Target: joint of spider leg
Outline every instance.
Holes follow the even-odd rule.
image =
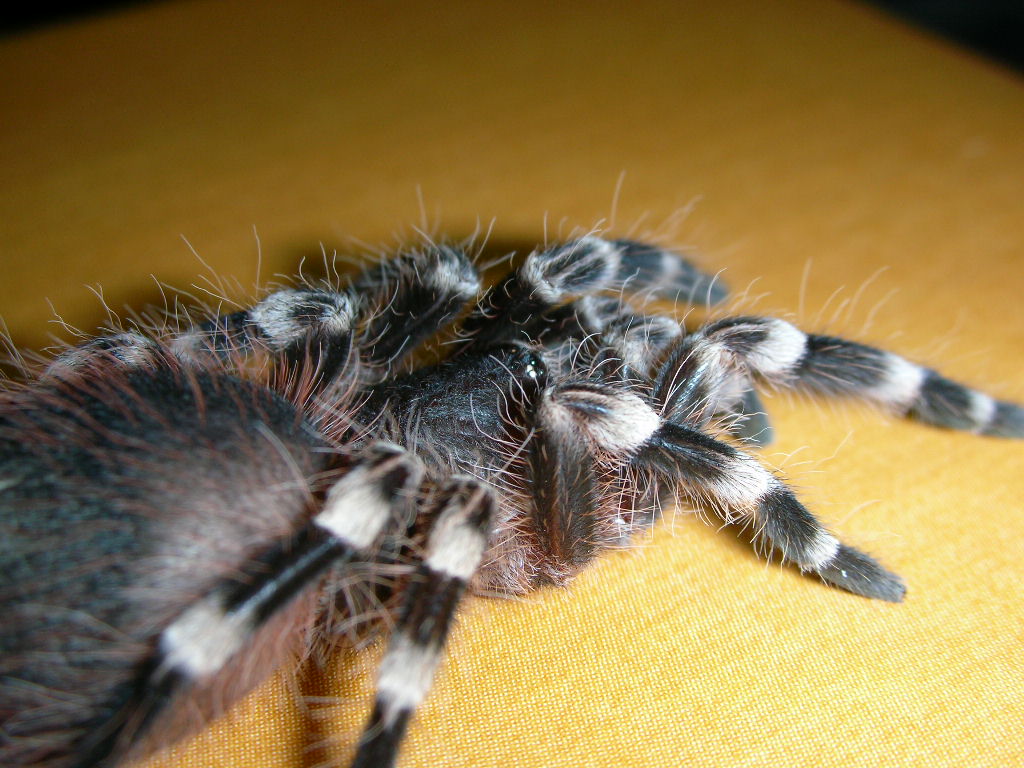
[[[702,331],[704,337],[725,349],[737,365],[769,379],[788,379],[795,375],[811,351],[810,346],[811,337],[788,322],[774,318],[740,316],[723,319],[710,325]]]
[[[141,367],[154,361],[154,354],[158,348],[157,344],[152,340],[135,331],[131,331],[96,338],[62,352],[52,361],[46,371],[47,375],[57,376],[79,370],[91,364],[109,362],[129,368]]]
[[[408,587],[388,649],[379,668],[375,705],[356,758],[356,765],[390,765],[412,712],[417,708],[429,689],[460,600],[470,579],[477,570],[484,554],[495,510],[495,496],[484,484],[470,477],[456,475],[438,491],[430,505],[429,516],[433,522],[427,544],[427,555]]]
[[[424,564],[434,571],[467,582],[472,576],[485,551],[488,533],[495,511],[494,495],[477,479],[464,475],[457,475],[452,477],[441,492],[441,500],[434,513],[438,519],[430,534],[429,554]]]
[[[621,251],[621,264],[617,280],[624,290],[640,293],[645,292],[676,303],[703,304],[710,307],[724,301],[730,293],[718,274],[705,274],[683,254],[647,243],[626,239],[611,240]]]
[[[554,429],[580,431],[597,451],[616,457],[628,457],[646,444],[661,426],[661,419],[642,398],[630,392],[621,392],[605,385],[578,383],[555,388],[548,393],[541,406],[543,422]]]
[[[654,382],[649,373],[670,347],[683,333],[677,321],[666,317],[629,314],[616,316],[601,332],[586,336],[579,351],[590,358],[589,379],[623,385],[632,391],[652,396]]]
[[[348,562],[359,549],[346,540],[331,534],[326,526],[312,525],[301,529],[295,537],[272,548],[246,563],[239,582],[221,586],[191,606],[164,630],[160,638],[160,663],[152,675],[157,682],[175,674],[193,680],[207,678],[223,669],[229,660],[243,649],[255,631],[277,612],[290,603],[331,565]]]
[[[603,289],[613,282],[619,267],[621,250],[615,243],[592,236],[588,236],[567,244],[543,251],[535,251],[528,256],[519,273],[523,285],[529,289],[533,298],[545,304],[554,304],[570,297]]]
[[[632,367],[642,370],[646,368],[682,336],[682,328],[674,319],[659,315],[636,315],[630,314],[618,316],[608,324],[601,335],[616,349],[622,350],[623,356]]]
[[[618,249],[613,245],[597,238],[585,238],[578,241],[531,253],[520,268],[502,280],[482,296],[473,312],[462,322],[462,333],[467,342],[463,347],[463,351],[510,339],[527,341],[545,334],[549,325],[544,318],[550,313],[557,317],[562,312],[557,306],[575,297],[604,290],[613,284],[618,266]]]
[[[357,550],[365,550],[374,543],[394,514],[396,502],[406,500],[419,485],[423,472],[422,465],[411,459],[408,453],[399,447],[388,443],[377,443],[368,451],[366,460],[355,464],[333,485],[328,489],[323,507],[314,519],[314,523],[327,531],[334,537]]]
[[[303,385],[314,392],[324,388],[334,388],[349,386],[356,375],[359,362],[352,333],[346,332],[338,334],[325,332],[319,329],[309,328],[302,343],[293,344],[280,353],[285,361],[284,369],[291,375],[306,379],[293,382],[301,389]]]
[[[171,342],[171,348],[182,360],[189,361],[194,358],[195,353],[202,350],[217,353],[233,352],[246,353],[252,351],[255,339],[263,339],[263,334],[258,325],[253,322],[251,310],[241,310],[240,311],[205,321],[173,338]]]
[[[191,680],[206,679],[222,670],[267,619],[288,605],[331,566],[367,553],[387,528],[396,526],[396,502],[419,485],[422,469],[402,448],[379,442],[367,449],[329,489],[319,512],[295,536],[272,547],[244,565],[239,583],[221,585],[185,610],[162,632],[159,645],[160,663],[154,674],[157,680],[174,671]]]
[[[355,310],[352,302],[346,294],[317,290],[293,290],[287,289],[270,294],[250,311],[251,321],[265,338],[272,349],[282,350],[297,343],[302,343],[307,336],[312,326],[329,335],[342,335],[351,331]]]
[[[461,302],[468,301],[478,294],[480,287],[480,278],[472,264],[463,252],[459,249],[444,245],[440,245],[428,251],[425,259],[427,268],[423,274],[416,272],[424,284],[434,288],[439,295],[450,296]]]

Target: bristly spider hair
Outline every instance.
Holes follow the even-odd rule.
[[[61,353],[0,393],[0,764],[84,768],[137,758],[196,729],[288,660],[329,649],[363,620],[390,627],[389,645],[379,669],[375,703],[352,764],[364,768],[393,765],[407,724],[426,695],[463,592],[520,594],[544,584],[564,585],[605,548],[623,545],[657,519],[662,505],[680,499],[749,527],[758,546],[831,584],[872,599],[901,601],[904,583],[867,554],[837,540],[749,450],[770,440],[771,429],[757,392],[763,386],[858,398],[932,425],[1008,437],[1024,437],[1024,408],[989,397],[888,352],[830,336],[807,334],[783,320],[751,316],[722,318],[687,333],[674,318],[648,312],[656,299],[711,305],[725,298],[724,286],[676,253],[638,242],[588,236],[535,251],[486,291],[471,260],[459,246],[427,244],[374,264],[345,285],[312,283],[276,290],[243,311],[102,335]],[[428,340],[447,333],[438,361],[417,366],[410,356]]]

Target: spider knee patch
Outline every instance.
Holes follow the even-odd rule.
[[[645,374],[673,343],[681,337],[682,329],[674,319],[657,315],[629,315],[624,317],[619,317],[608,325],[601,334],[601,340],[619,355],[626,370]]]
[[[528,256],[519,273],[520,278],[527,287],[530,294],[540,301],[549,304],[558,304],[573,296],[602,290],[613,282],[619,270],[621,249],[613,243],[596,237],[587,237],[543,251],[535,251]]]
[[[657,414],[637,395],[595,386],[573,385],[549,391],[541,407],[541,423],[549,428],[565,432],[579,430],[597,450],[624,456],[630,454],[644,444],[658,428],[661,422]]]
[[[347,560],[355,554],[369,551],[404,504],[408,504],[421,476],[421,468],[403,449],[386,444],[377,444],[367,450],[342,478],[330,487],[321,510],[313,519],[311,528],[300,530],[294,538],[273,548],[252,564],[254,572],[238,586],[222,585],[188,609],[165,629],[160,641],[161,663],[193,680],[206,677],[219,671],[245,644],[270,615],[279,610],[308,585],[331,563]]]
[[[47,374],[58,376],[62,373],[71,372],[93,363],[108,361],[130,368],[147,366],[153,363],[155,353],[160,349],[154,341],[136,332],[126,332],[96,338],[80,345],[61,352],[48,367]]]
[[[413,493],[418,486],[422,473],[420,465],[401,448],[386,444],[376,444],[329,489],[322,509],[312,522],[337,539],[358,550],[368,549],[380,535],[402,501],[408,504]]]
[[[472,263],[462,251],[448,246],[439,246],[422,252],[412,259],[417,278],[426,286],[432,288],[442,295],[448,296],[462,303],[474,298],[480,289],[480,278]]]
[[[351,300],[343,294],[334,292],[309,290],[282,290],[269,295],[250,310],[249,319],[261,337],[265,338],[272,349],[281,350],[304,341],[311,330],[316,330],[328,336],[339,336],[351,332],[354,316],[354,312]]]

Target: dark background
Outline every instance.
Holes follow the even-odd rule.
[[[910,23],[934,32],[1024,73],[1024,0],[864,0],[868,5],[873,5]],[[72,20],[84,16],[106,13],[125,6],[138,4],[144,0],[82,0],[78,2],[49,2],[43,0],[26,7],[5,11],[0,19],[0,34],[9,34],[35,27]]]
[[[912,24],[928,29],[1024,73],[1024,0],[871,0],[870,4],[886,10]]]

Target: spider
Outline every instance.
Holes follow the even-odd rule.
[[[772,439],[757,388],[764,386],[859,398],[933,425],[1007,437],[1024,437],[1024,409],[969,389],[893,354],[836,337],[807,334],[787,322],[767,317],[727,317],[687,332],[673,318],[648,312],[654,298],[712,305],[725,298],[723,286],[679,254],[640,242],[588,236],[536,250],[487,290],[462,247],[428,244],[372,265],[345,285],[306,282],[274,291],[245,311],[113,332],[68,349],[0,393],[0,594],[4,603],[0,643],[0,763],[24,766],[100,766],[137,758],[200,727],[294,655],[323,653],[373,617],[391,630],[371,712],[352,766],[393,765],[408,723],[428,691],[460,599],[467,590],[510,595],[567,582],[604,549],[625,544],[679,498],[750,528],[759,547],[836,586],[868,598],[901,601],[904,582],[868,555],[836,539],[749,450]],[[445,353],[429,364],[413,362],[415,351],[440,333]]]

